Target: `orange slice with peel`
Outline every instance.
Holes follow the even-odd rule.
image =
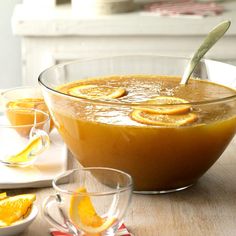
[[[6,115],[11,125],[16,126],[15,129],[20,135],[24,137],[28,137],[31,129],[35,121],[35,113],[33,110],[29,110],[24,108],[21,108],[17,109],[9,109],[6,111]],[[37,124],[38,122],[37,128],[39,129],[43,129],[43,127],[45,119],[45,115],[42,113],[36,113],[37,115]]]
[[[69,213],[70,217],[71,220],[76,227],[86,233],[86,235],[99,235],[106,230],[113,224],[115,220],[113,217],[109,218],[104,218],[98,215],[95,209],[89,196],[85,194],[87,193],[87,191],[85,187],[80,187],[71,198],[70,203]],[[79,195],[78,193],[83,193],[83,195]]]
[[[145,111],[140,109],[135,109],[131,114],[131,118],[136,121],[140,123],[145,124],[152,125],[173,127],[177,126],[181,126],[193,123],[194,122],[197,120],[197,115],[193,113],[188,113],[184,114],[174,115],[160,114],[152,112]]]
[[[171,115],[176,114],[180,114],[185,113],[190,111],[191,107],[189,104],[184,104],[189,102],[187,100],[176,97],[166,96],[160,96],[153,98],[145,102],[145,104],[149,104],[154,106],[147,107],[146,105],[143,107],[141,107],[138,109],[154,113],[161,114],[167,114]]]
[[[68,90],[68,94],[82,98],[93,99],[105,99],[118,98],[122,96],[126,93],[126,90],[123,88],[112,87],[101,85],[94,85],[88,84],[86,85],[79,85]]]
[[[9,197],[0,201],[0,227],[3,227],[8,226],[17,221],[23,218],[24,218],[24,216],[28,214],[29,210],[31,207],[36,198],[36,194],[21,194],[23,195],[18,195],[11,197]]]
[[[7,198],[7,193],[5,192],[1,193],[0,194],[0,200],[2,200],[6,198]]]
[[[36,155],[40,154],[40,150],[42,145],[42,137],[38,136],[29,141],[29,142],[25,148],[18,153],[13,155],[7,156],[7,158],[3,161],[5,161],[12,164],[12,165],[16,165],[20,163],[22,164],[25,163],[32,161],[35,157],[36,159]],[[48,139],[47,142],[50,142]],[[34,154],[35,153],[37,154]]]
[[[30,112],[28,114],[28,116],[23,115],[23,110],[20,109],[35,109],[43,111],[47,113],[49,113],[49,112],[43,98],[20,98],[22,99],[17,99],[13,101],[8,102],[7,107],[12,109],[11,113],[15,113],[14,115],[12,114],[10,118],[9,116],[10,121],[13,125],[17,125],[17,123],[14,123],[19,121],[24,123],[21,124],[32,124],[32,115],[29,114]],[[53,130],[54,124],[51,118],[50,121],[50,127],[49,131]],[[24,110],[25,113],[27,113],[27,110]]]
[[[20,98],[22,99],[17,99],[13,101],[10,101],[7,105],[8,108],[37,108],[37,106],[43,103],[44,104],[44,102],[43,98]],[[47,107],[46,106],[46,105],[43,106]],[[45,111],[45,108],[44,109]]]

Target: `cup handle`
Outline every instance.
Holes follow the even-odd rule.
[[[61,199],[60,195],[56,194],[57,195],[51,195],[46,198],[43,204],[42,209],[42,214],[44,215],[46,219],[52,226],[61,231],[64,232],[72,234],[76,236],[80,236],[81,235],[80,231],[78,231],[66,217],[63,211],[60,207],[60,203]],[[55,205],[59,211],[60,215],[62,218],[64,222],[64,224],[62,224],[60,223],[51,216],[50,211],[55,211]]]
[[[48,148],[50,144],[50,139],[48,134],[44,131],[40,129],[38,129],[34,127],[32,127],[32,129],[30,131],[30,141],[28,145],[26,146],[29,146],[35,139],[39,139],[40,141],[40,145],[36,145],[36,148],[32,148],[32,149],[29,154],[32,155],[38,155],[40,154]]]
[[[53,218],[50,213],[50,209],[54,206],[56,205],[58,207],[57,195],[49,195],[45,200],[43,204],[43,209],[42,207],[43,212],[42,212],[48,222],[54,227],[60,230],[60,231],[67,232],[69,231],[69,228],[65,225],[63,225]]]

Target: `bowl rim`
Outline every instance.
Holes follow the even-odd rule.
[[[143,102],[139,103],[135,102],[127,102],[113,101],[94,99],[86,98],[82,98],[69,94],[64,93],[50,87],[43,82],[43,77],[46,72],[53,69],[57,68],[64,67],[74,64],[88,62],[98,60],[127,57],[154,57],[175,59],[184,60],[190,60],[190,57],[180,56],[175,56],[159,54],[149,53],[141,53],[143,54],[137,53],[138,54],[132,53],[134,54],[120,54],[112,56],[108,56],[94,57],[74,60],[62,63],[57,64],[50,67],[41,72],[38,77],[38,82],[41,87],[45,88],[51,92],[58,95],[59,94],[68,98],[76,100],[81,101],[98,104],[105,104],[117,106],[128,106],[128,107],[132,106],[136,107],[141,105],[144,106],[146,105],[154,107],[158,105],[156,104],[152,104]],[[228,86],[220,84],[214,81],[213,83],[230,89],[235,91],[235,95],[220,98],[212,99],[201,101],[181,103],[165,104],[158,104],[159,106],[164,106],[169,105],[167,106],[184,105],[203,105],[219,103],[224,101],[228,101],[236,99],[236,88],[232,88]],[[206,62],[210,61],[228,65],[230,64],[215,60],[207,59],[203,58],[200,62]],[[128,74],[131,76],[133,74]],[[207,81],[210,82],[212,81]]]

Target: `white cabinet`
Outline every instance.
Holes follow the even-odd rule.
[[[22,4],[16,6],[12,20],[13,33],[22,37],[22,56],[23,78],[23,84],[37,84],[37,79],[40,72],[52,65],[61,62],[83,58],[121,54],[146,53],[166,54],[167,55],[190,56],[192,52],[196,49],[209,30],[222,20],[229,19],[232,21],[231,27],[223,39],[218,42],[211,51],[207,53],[206,57],[229,62],[236,65],[236,1],[225,3],[226,12],[222,15],[202,18],[180,17],[162,17],[149,13],[145,13],[141,11],[123,14],[91,17],[88,18],[75,16],[71,11],[70,5],[64,5],[52,8],[44,8],[29,6]]]

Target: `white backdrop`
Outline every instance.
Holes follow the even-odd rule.
[[[13,11],[15,4],[21,2],[21,0],[0,0],[0,14],[1,18],[0,23],[0,90],[21,85],[21,69],[20,42],[20,38],[13,35],[11,28],[11,19]]]

